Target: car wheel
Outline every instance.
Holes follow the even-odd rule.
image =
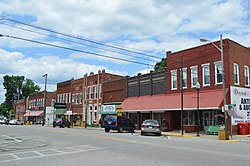
[[[135,128],[133,126],[131,129],[131,133],[134,133]]]
[[[123,132],[123,128],[120,126],[118,130],[119,133],[122,133]]]
[[[141,135],[144,136],[146,134],[142,132],[141,131]]]
[[[161,133],[156,134],[159,136],[161,136]]]
[[[111,130],[106,128],[105,127],[105,132],[109,132]]]
[[[53,129],[54,128],[57,126],[53,125]]]

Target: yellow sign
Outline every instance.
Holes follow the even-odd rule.
[[[117,116],[122,116],[122,113],[117,113]]]
[[[119,104],[116,108],[116,110],[119,114],[120,112],[121,114],[122,108]]]

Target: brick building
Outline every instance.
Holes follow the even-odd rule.
[[[74,80],[74,79],[68,81],[62,82],[57,84],[57,103],[66,103],[66,109],[60,111],[62,116],[66,116],[66,111],[72,111],[72,115],[70,117],[70,121],[76,125],[82,125],[86,120],[88,125],[92,125],[97,123],[101,117],[98,113],[101,109],[103,102],[103,83],[109,81],[119,79],[125,77],[117,75],[106,73],[104,69],[96,74],[95,75],[92,71],[89,75],[79,79]],[[58,114],[55,115],[59,115],[59,111],[55,110]]]
[[[163,111],[163,116],[167,122],[169,130],[181,129],[181,106],[183,101],[183,115],[184,129],[188,132],[199,130],[206,130],[209,126],[223,123],[224,119],[222,110],[223,102],[222,74],[221,53],[212,43],[172,53],[167,51],[166,88],[166,94],[142,96],[134,99],[127,98],[123,104],[123,108],[129,112],[137,111],[138,112],[150,112],[149,117],[154,118],[154,112]],[[250,117],[250,113],[247,109],[249,105],[248,101],[250,92],[249,89],[249,77],[250,55],[250,49],[239,44],[229,39],[223,39],[224,61],[225,84],[226,92],[226,98],[227,104],[236,104],[235,110],[234,112],[241,116],[233,116],[228,118],[228,126],[232,121],[233,131],[235,134],[237,129],[236,124],[240,121],[249,121]],[[183,99],[181,101],[180,84],[180,75],[181,67],[182,65],[183,77],[182,83],[183,89]],[[242,107],[239,98],[240,95],[245,95],[243,106]],[[196,87],[197,81],[201,85],[199,91],[197,91]],[[213,43],[219,47],[220,43],[218,41]],[[183,62],[181,66],[181,58]],[[237,108],[245,108],[241,110]],[[198,93],[200,97],[197,97]],[[199,106],[197,104],[199,100]]]
[[[55,101],[56,93],[57,92],[47,92],[46,95],[46,114],[44,117],[44,91],[40,92],[31,93],[27,99],[26,115],[25,113],[23,116],[26,117],[26,121],[31,121],[34,123],[38,124],[42,123],[43,118],[45,118],[45,123],[47,124],[51,124],[53,119],[54,119],[55,114],[54,113],[54,109],[53,105]]]
[[[25,117],[23,116],[26,112],[26,99],[23,99],[15,101],[14,105],[16,106],[14,107],[15,113],[15,119],[20,119],[21,121],[25,121]]]

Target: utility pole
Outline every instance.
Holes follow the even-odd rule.
[[[47,73],[44,75],[43,76],[45,79],[45,84],[44,97],[44,111],[43,109],[44,113],[43,119],[42,123],[42,127],[43,126],[45,125],[46,111],[46,97],[47,89],[46,91],[47,83],[47,78],[48,74]]]
[[[85,80],[84,78],[85,84],[85,128],[87,128],[87,112],[88,108],[87,110],[88,104],[88,100],[87,102],[88,98],[88,91],[87,76],[87,72],[84,76]]]
[[[183,136],[184,134],[184,129],[183,118],[184,114],[183,105],[183,58],[181,55],[181,61],[180,68],[181,66],[180,73],[180,86],[181,100],[181,132]]]

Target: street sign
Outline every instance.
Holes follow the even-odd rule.
[[[119,114],[120,112],[121,114],[122,108],[119,104],[116,108],[116,110]]]
[[[55,103],[54,106],[54,108],[58,109],[56,108],[63,108],[61,109],[66,108],[66,103]]]
[[[72,111],[67,111],[67,115],[72,115]]]

